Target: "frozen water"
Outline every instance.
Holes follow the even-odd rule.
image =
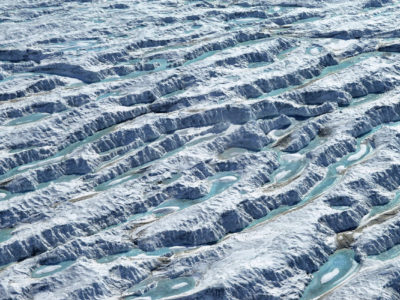
[[[388,0],[329,1],[325,0],[206,1],[51,0],[47,1],[5,0],[0,3],[0,233],[0,299],[241,299],[311,299],[322,297],[337,299],[399,299],[400,193],[400,59],[399,53],[400,3]]]
[[[355,161],[361,158],[367,151],[368,150],[367,145],[363,144],[361,144],[360,147],[359,151],[356,153],[348,157],[348,161]]]
[[[50,273],[59,269],[63,266],[60,265],[55,265],[51,266],[46,266],[43,268],[36,271],[35,274],[40,276],[41,275],[45,273]]]
[[[313,279],[303,294],[302,299],[314,299],[332,289],[357,269],[357,264],[354,260],[354,253],[350,250],[341,250],[336,253],[329,258],[328,262],[323,265],[318,272],[313,275]]]
[[[321,284],[324,284],[330,281],[336,277],[340,272],[341,271],[337,268],[334,269],[330,272],[325,274],[321,277],[321,281],[320,279]]]

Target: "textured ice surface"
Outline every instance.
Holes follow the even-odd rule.
[[[322,297],[329,299],[400,299],[400,2],[393,0],[319,0],[199,1],[59,0],[1,0],[0,9],[0,299],[307,299]]]

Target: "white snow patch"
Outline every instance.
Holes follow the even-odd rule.
[[[6,193],[0,193],[0,199],[4,198],[8,195]]]
[[[122,177],[122,178],[111,181],[107,184],[107,186],[119,184],[120,183],[127,179],[126,177]]]
[[[285,170],[280,172],[275,176],[276,181],[278,181],[285,177],[286,175],[290,174],[290,171],[289,170]]]
[[[361,144],[360,149],[359,151],[349,157],[348,156],[348,161],[354,161],[359,159],[365,154],[367,150],[367,146],[365,144]]]
[[[298,161],[304,158],[304,155],[297,153],[293,153],[295,154],[287,154],[282,156],[281,159],[288,162]]]
[[[190,249],[190,247],[178,246],[173,246],[168,248],[173,251],[179,251],[187,249]]]
[[[324,284],[330,281],[336,276],[339,274],[340,270],[337,268],[334,269],[330,272],[325,274],[321,277],[321,281],[320,279],[321,284]]]
[[[351,41],[350,39],[349,41],[343,40],[333,40],[335,41],[327,45],[326,46],[332,50],[335,51],[346,49],[348,47],[355,42]]]
[[[36,272],[37,275],[40,275],[46,273],[52,272],[56,270],[61,268],[63,266],[59,265],[51,265],[44,267],[44,268],[37,271]]]
[[[188,283],[186,282],[181,282],[183,283],[179,283],[177,284],[172,286],[171,289],[179,289],[188,285]]]
[[[234,176],[225,176],[223,177],[218,179],[218,181],[223,182],[231,182],[236,180],[237,178]]]
[[[320,50],[319,49],[315,47],[316,48],[312,48],[310,51],[310,54],[314,55],[318,55],[320,52]]]
[[[341,165],[342,166],[338,166],[336,169],[337,172],[340,173],[344,171],[346,169],[345,166]]]

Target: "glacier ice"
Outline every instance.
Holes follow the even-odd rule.
[[[0,212],[0,299],[316,299],[400,299],[400,53],[400,2],[391,0],[306,0],[210,1],[51,0],[47,1],[3,0],[0,5]]]

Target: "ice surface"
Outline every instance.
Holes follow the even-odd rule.
[[[321,296],[334,299],[399,299],[400,191],[400,3],[392,0],[315,0],[207,1],[51,0],[47,1],[3,0],[0,4],[0,206],[0,299],[288,299],[313,299]]]

